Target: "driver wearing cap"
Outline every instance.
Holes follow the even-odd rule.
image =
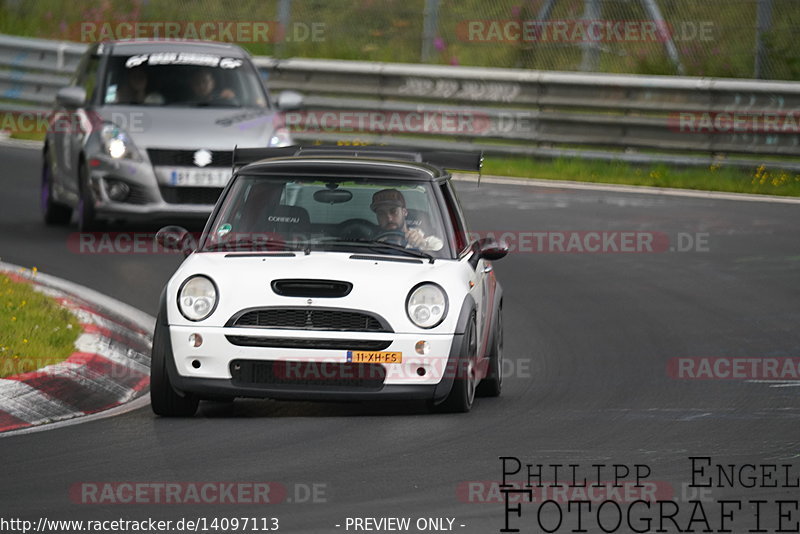
[[[443,247],[443,241],[438,236],[425,236],[424,232],[418,227],[409,228],[407,221],[408,212],[404,196],[396,189],[385,189],[374,193],[370,207],[376,215],[379,226],[385,232],[395,231],[404,234],[407,246],[423,250],[437,251]]]

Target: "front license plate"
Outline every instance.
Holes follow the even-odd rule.
[[[230,171],[225,169],[211,169],[205,170],[183,169],[171,170],[170,177],[170,183],[174,186],[191,186],[224,187],[230,177]]]
[[[371,351],[348,351],[347,356],[347,361],[354,363],[385,363],[389,364],[402,363],[402,352]]]

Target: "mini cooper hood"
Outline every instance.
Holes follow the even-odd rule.
[[[231,150],[236,145],[247,147],[265,147],[273,131],[277,112],[267,109],[138,106],[108,106],[98,113],[104,122],[112,122],[125,130],[139,149],[153,148]]]
[[[332,298],[311,298],[311,306],[357,309],[375,312],[386,319],[396,331],[419,331],[407,318],[405,310],[406,300],[412,288],[421,282],[435,282],[447,292],[450,311],[441,327],[452,328],[457,320],[458,311],[469,289],[469,279],[465,278],[463,266],[453,260],[437,260],[432,264],[425,261],[418,263],[398,262],[399,256],[376,257],[372,259],[356,259],[369,254],[339,253],[312,251],[308,256],[298,251],[294,257],[279,257],[272,255],[246,257],[214,253],[197,253],[190,256],[179,269],[169,283],[168,293],[171,297],[170,309],[177,312],[169,314],[170,324],[188,324],[174,306],[180,286],[190,275],[202,274],[212,279],[218,288],[219,296],[216,311],[202,323],[212,326],[223,326],[230,317],[242,309],[266,306],[309,306],[309,297],[289,297],[277,295],[271,288],[271,281],[279,279],[318,279],[345,281],[353,284],[352,290],[346,297]]]

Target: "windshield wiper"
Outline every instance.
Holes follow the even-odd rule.
[[[427,259],[430,263],[434,263],[435,258],[432,255],[417,249],[410,249],[403,246],[392,243],[382,242],[384,241],[366,240],[359,239],[353,240],[340,240],[337,239],[324,242],[327,244],[362,247],[367,248],[386,248],[419,258]]]

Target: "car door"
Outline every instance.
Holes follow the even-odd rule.
[[[91,132],[89,116],[90,105],[95,95],[95,90],[98,85],[98,77],[100,58],[94,46],[82,59],[77,70],[70,83],[71,86],[82,87],[86,93],[86,99],[83,106],[76,108],[72,108],[56,103],[50,136],[51,148],[51,157],[54,158],[57,178],[54,184],[61,192],[61,197],[67,196],[77,199],[78,187],[77,164],[80,152],[85,141],[85,136]]]
[[[494,289],[494,279],[491,263],[479,257],[474,238],[471,240],[461,208],[452,186],[448,180],[442,184],[442,193],[447,209],[447,214],[454,232],[454,241],[458,255],[465,268],[469,271],[471,286],[469,292],[476,304],[476,323],[478,335],[478,355],[485,355],[489,329],[491,325],[491,307]]]

